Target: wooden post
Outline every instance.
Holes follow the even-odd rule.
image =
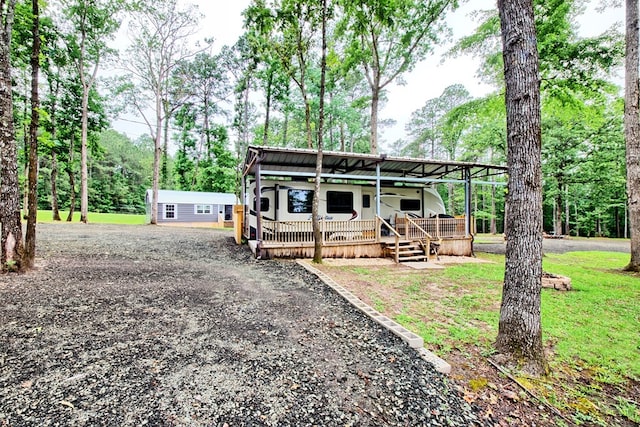
[[[244,205],[235,205],[234,208],[233,213],[234,231],[234,235],[236,244],[241,244],[242,242],[243,227],[244,209]]]

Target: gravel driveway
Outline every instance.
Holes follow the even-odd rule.
[[[621,239],[595,238],[577,238],[568,237],[559,239],[547,238],[543,239],[543,251],[547,253],[563,253],[575,251],[605,251],[630,253],[630,244],[629,240]],[[502,238],[493,238],[491,242],[474,242],[474,251],[503,254],[505,253],[506,245]]]
[[[0,275],[0,426],[140,426],[303,426],[480,425],[474,412],[454,390],[452,385],[399,339],[364,316],[316,278],[293,262],[254,260],[246,248],[235,245],[229,232],[209,230],[143,226],[117,226],[70,224],[38,224],[38,270],[21,275]]]

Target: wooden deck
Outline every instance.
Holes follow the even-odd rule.
[[[399,251],[399,246],[407,242],[420,242],[425,249],[423,258],[429,258],[429,248],[435,243],[438,249],[437,253],[443,255],[471,256],[473,236],[465,234],[465,218],[397,218],[393,225],[380,218],[370,220],[334,221],[320,221],[324,258],[376,258],[388,256],[394,257],[397,263],[400,256],[392,254]],[[263,258],[311,258],[314,253],[314,241],[311,221],[278,221],[262,220],[262,241],[249,241],[249,245],[254,254]]]

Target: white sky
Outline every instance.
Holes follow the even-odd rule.
[[[402,86],[392,84],[388,89],[387,95],[388,101],[380,112],[380,119],[393,119],[398,123],[394,126],[380,131],[380,139],[383,147],[405,137],[404,127],[412,112],[422,107],[427,100],[439,96],[447,86],[462,82],[473,97],[481,96],[493,89],[482,84],[476,76],[479,62],[471,57],[459,57],[442,62],[440,56],[449,47],[447,46],[428,57],[411,72],[403,76],[406,84]],[[241,13],[250,4],[249,0],[182,0],[186,3],[196,4],[205,17],[202,21],[202,28],[199,37],[215,37],[214,49],[218,50],[224,45],[233,45],[243,31],[243,19]],[[602,33],[616,23],[620,25],[621,32],[624,19],[624,10],[620,8],[609,8],[601,13],[592,9],[579,19],[580,33],[585,36],[593,36]],[[495,0],[472,0],[450,15],[447,19],[454,32],[455,39],[473,32],[477,25],[470,15],[473,10],[495,8]],[[127,133],[130,137],[135,138],[149,131],[143,125],[134,125],[130,122],[116,121],[114,125],[116,129]]]

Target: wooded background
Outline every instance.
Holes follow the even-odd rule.
[[[248,144],[316,148],[318,137],[320,77],[320,5],[310,0],[252,1],[245,13],[245,31],[233,46],[218,46],[209,39],[195,44],[194,35],[199,26],[206,25],[197,9],[175,0],[158,0],[147,6],[117,0],[56,0],[43,5],[40,11],[40,99],[38,139],[38,208],[43,209],[80,207],[83,89],[87,91],[88,209],[94,212],[144,213],[144,191],[152,187],[154,152],[159,150],[159,188],[180,190],[239,192],[239,170]],[[367,152],[424,158],[506,164],[506,127],[502,49],[498,9],[479,12],[469,25],[477,28],[473,34],[457,41],[447,55],[475,55],[483,60],[478,75],[495,90],[482,98],[473,98],[463,82],[451,86],[412,114],[406,128],[409,138],[384,144],[377,140],[378,130],[395,118],[380,118],[377,111],[386,100],[389,83],[398,81],[420,61],[439,61],[429,53],[447,41],[447,16],[457,4],[449,0],[396,0],[392,1],[344,0],[329,2],[323,139],[325,150]],[[560,234],[619,237],[628,236],[622,92],[615,78],[623,59],[624,36],[615,28],[590,39],[579,36],[575,22],[584,3],[570,0],[536,0],[535,7],[541,80],[544,230]],[[22,0],[17,3],[11,45],[14,113],[20,161],[26,180],[31,112],[32,3]],[[474,185],[473,204],[478,232],[503,232],[505,186]],[[148,124],[149,133],[134,140],[111,129],[111,121],[126,112],[136,113],[140,121]],[[439,189],[451,214],[463,213],[464,189],[442,185]],[[129,46],[117,51],[114,41],[118,32],[128,34]],[[80,74],[97,77],[92,84],[83,83]]]

